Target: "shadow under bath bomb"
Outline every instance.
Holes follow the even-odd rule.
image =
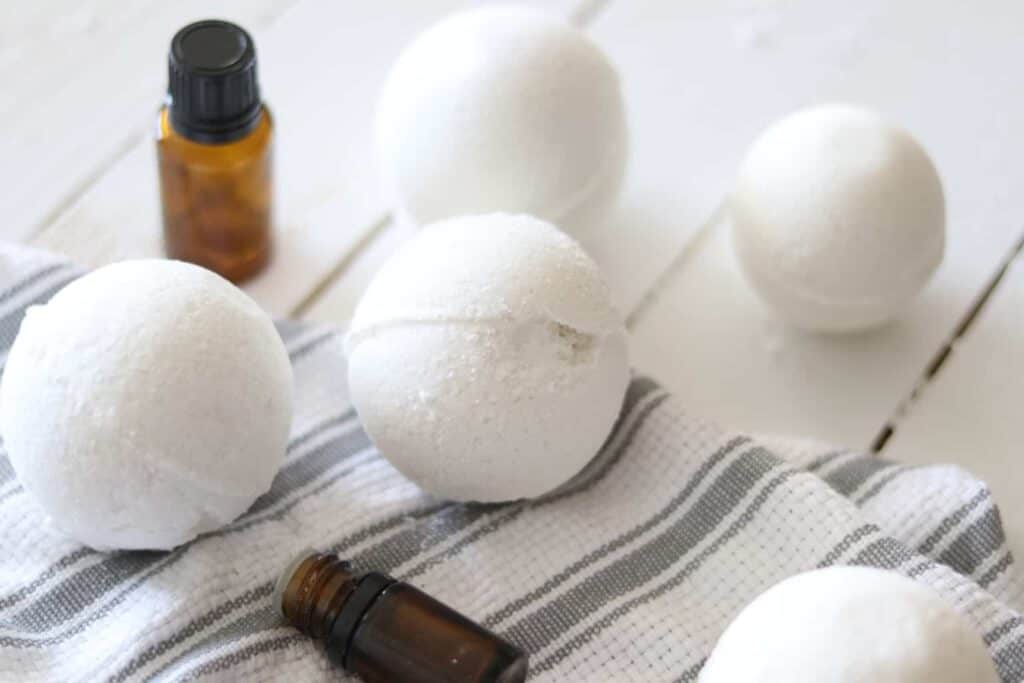
[[[921,145],[909,133],[868,110],[847,105],[824,105],[795,112],[769,127],[754,144],[742,164],[728,205],[733,227],[733,243],[743,270],[759,295],[784,319],[802,328],[825,332],[857,331],[882,324],[902,312],[925,285],[942,259],[945,242],[945,204],[942,186],[936,168]]]

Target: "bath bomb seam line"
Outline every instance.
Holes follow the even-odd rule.
[[[876,297],[860,297],[856,298],[836,297],[827,297],[814,293],[808,288],[799,286],[786,282],[776,274],[769,272],[762,268],[751,259],[744,258],[744,266],[758,277],[793,295],[811,303],[831,305],[843,305],[851,307],[868,306],[876,306],[888,302],[891,298],[890,294],[880,295]],[[926,268],[919,269],[925,274],[930,273],[941,264],[944,254],[944,249],[938,248],[933,258],[922,262],[930,265]],[[738,249],[742,251],[742,246]]]
[[[431,225],[381,267],[359,302],[347,340],[349,390],[365,430],[379,451],[399,472],[433,495],[454,500],[488,502],[516,500],[542,495],[572,478],[599,451],[620,412],[629,379],[627,334],[599,270],[580,245],[548,222],[527,216],[492,213],[448,219]]]
[[[348,333],[345,340],[346,351],[351,352],[365,339],[371,338],[395,328],[419,326],[425,327],[449,325],[459,327],[486,327],[492,329],[511,327],[538,326],[543,327],[552,324],[564,327],[573,333],[599,341],[620,332],[614,329],[599,331],[590,331],[582,329],[578,326],[559,320],[557,316],[537,316],[525,319],[516,319],[512,317],[496,316],[421,318],[405,315],[396,318],[373,323]]]
[[[566,194],[564,198],[546,207],[531,211],[518,211],[523,213],[552,216],[556,224],[582,207],[602,186],[603,181],[607,180],[616,171],[614,163],[626,146],[615,140],[597,166],[595,171],[576,189]]]

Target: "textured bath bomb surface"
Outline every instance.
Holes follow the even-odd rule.
[[[860,330],[881,324],[904,310],[939,265],[944,251],[945,206],[941,184],[936,170],[923,148],[906,132],[870,111],[846,105],[826,105],[796,112],[768,128],[753,145],[740,169],[730,204],[734,244],[741,266],[762,298],[787,320],[806,329],[829,332]]]
[[[895,573],[865,567],[836,567],[800,574],[772,587],[747,606],[725,630],[700,676],[700,683],[921,683],[997,683],[999,679],[987,649],[973,627],[930,589]]]
[[[57,525],[83,543],[97,549],[171,548],[235,519],[269,486],[284,456],[292,414],[292,375],[288,356],[270,319],[253,301],[224,279],[196,266],[172,260],[126,261],[98,269],[63,288],[44,306],[30,307],[11,350],[0,387],[0,430],[17,477]]]
[[[556,17],[524,7],[499,6],[478,8],[453,15],[430,28],[403,51],[387,79],[380,98],[377,115],[378,150],[383,175],[401,215],[416,225],[461,215],[503,212],[532,214],[573,232],[600,218],[617,196],[626,165],[628,143],[625,113],[617,73],[599,48],[582,32]]]
[[[448,220],[425,227],[383,266],[359,303],[348,338],[350,391],[363,425],[383,455],[400,471],[429,492],[444,498],[468,501],[503,501],[544,494],[573,476],[597,453],[618,415],[629,377],[625,328],[596,265],[576,242],[547,223],[527,216],[494,214]]]

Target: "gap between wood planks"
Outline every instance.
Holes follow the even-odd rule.
[[[660,300],[661,293],[666,290],[667,286],[684,265],[707,239],[716,225],[723,222],[726,209],[726,200],[722,200],[715,208],[708,219],[698,227],[691,238],[686,242],[673,259],[655,279],[636,305],[627,315],[625,321],[627,329],[632,332],[656,302]]]
[[[315,305],[322,295],[338,281],[352,263],[358,260],[369,247],[392,223],[393,215],[389,212],[378,217],[364,236],[331,267],[327,274],[322,277],[302,300],[288,311],[288,317],[300,319]],[[582,28],[588,25],[602,12],[607,8],[611,0],[582,0],[568,16],[569,23]]]
[[[918,380],[900,402],[871,442],[870,452],[881,453],[911,407],[920,399],[927,387],[951,355],[953,349],[974,323],[1002,282],[1009,267],[1024,250],[1024,234],[1004,258],[940,348],[923,368]],[[722,229],[724,202],[718,206],[657,277],[627,317],[627,326],[632,330],[645,318],[673,278],[677,276],[715,229]],[[304,316],[390,226],[390,215],[382,212],[352,248],[338,258],[328,271],[288,313],[295,318]],[[36,237],[49,227],[105,174],[107,169],[133,149],[145,132],[141,124],[132,130],[87,174],[33,227],[32,236]],[[578,26],[587,26],[610,5],[610,0],[582,0],[569,15],[569,21]],[[278,20],[298,3],[292,2],[282,6],[268,24]]]
[[[968,331],[1001,283],[1010,265],[1024,250],[1023,234],[1000,264],[947,339],[924,367],[917,381],[895,409],[871,443],[870,450],[875,453],[882,451],[898,425],[951,355],[953,349]],[[715,229],[722,229],[724,201],[713,212],[662,271],[627,317],[627,326],[633,330],[641,322],[672,280],[686,265]],[[352,248],[338,258],[328,271],[288,313],[294,317],[303,317],[389,227],[390,215],[382,212]],[[37,236],[52,225],[57,219],[100,179],[109,167],[127,154],[137,144],[144,132],[141,124],[132,130],[89,174],[85,175],[35,227],[32,236]],[[587,26],[609,6],[611,0],[582,0],[569,15],[569,21],[578,26]],[[292,2],[282,7],[273,20],[277,20],[298,3]]]
[[[870,443],[869,453],[879,454],[893,435],[899,423],[916,401],[920,399],[927,387],[950,357],[955,347],[975,322],[1005,277],[1012,263],[1024,254],[1024,231],[1001,261],[996,271],[940,348],[923,369],[920,377],[909,392],[900,402],[893,413]],[[715,228],[725,229],[724,220],[727,200],[723,200],[654,282],[626,320],[627,328],[632,331],[657,301],[663,291]]]
[[[372,226],[329,271],[298,304],[288,311],[287,318],[301,319],[317,302],[320,298],[348,269],[385,230],[392,225],[392,215],[388,213],[380,217]]]
[[[894,433],[901,419],[906,415],[910,408],[920,397],[952,354],[954,348],[975,322],[1003,280],[1014,261],[1024,253],[1024,231],[1001,262],[995,273],[977,297],[972,305],[943,345],[925,367],[921,377],[908,394],[898,405],[894,413],[884,425],[871,443],[870,452],[874,454],[880,453]]]

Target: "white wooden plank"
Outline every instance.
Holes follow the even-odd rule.
[[[316,298],[298,312],[302,318],[346,327],[362,294],[376,271],[393,252],[400,247],[411,234],[411,225],[400,226],[389,220],[386,226],[361,249],[351,254],[351,263],[332,281],[324,283],[323,292],[316,292]],[[623,287],[616,287],[616,293],[624,291],[632,276],[623,269],[616,268],[618,261],[604,251],[613,241],[605,238],[612,225],[610,221],[606,226],[596,226],[589,234],[579,235],[592,255],[601,260],[613,278],[620,277],[623,283]],[[604,11],[607,3],[599,0],[560,0],[556,3],[542,3],[549,10],[570,18],[575,24],[585,28]]]
[[[765,125],[794,108],[818,101],[847,100],[875,107],[912,130],[931,152],[943,177],[948,199],[949,252],[935,280],[904,318],[884,330],[852,337],[811,337],[786,328],[758,303],[736,271],[723,222],[710,226],[710,236],[695,248],[635,327],[632,353],[638,367],[660,378],[696,411],[745,430],[794,433],[866,447],[916,382],[928,362],[983,287],[1019,231],[1024,202],[1019,190],[1024,177],[1019,161],[1024,141],[1010,128],[1024,113],[1024,92],[1009,85],[1013,65],[1024,61],[1024,4],[986,1],[983,8],[953,1],[888,3],[881,0],[853,3],[800,1],[753,11],[730,6],[698,14],[692,5],[628,3],[613,6],[600,22],[608,22],[602,37],[623,63],[650,50],[647,86],[633,85],[635,106],[649,108],[634,115],[640,137],[627,203],[645,207],[664,231],[644,230],[645,251],[630,265],[640,278],[677,252],[665,235],[689,231],[728,190],[730,178],[747,145]],[[634,40],[611,38],[627,26]],[[632,235],[620,238],[626,249]]]
[[[923,3],[886,15],[881,0],[849,6],[833,1],[822,4],[805,1],[778,8],[749,9],[746,2],[673,2],[645,1],[611,3],[596,15],[588,31],[609,54],[621,74],[631,128],[631,162],[622,202],[605,223],[577,236],[604,268],[622,308],[633,311],[661,273],[726,194],[735,167],[752,138],[769,122],[796,107],[821,99],[844,98],[864,101],[884,109],[925,137],[949,134],[945,125],[970,113],[973,105],[959,102],[941,118],[931,112],[942,78],[926,79],[933,96],[924,107],[914,101],[914,91],[902,87],[902,78],[917,79],[933,67],[944,77],[970,79],[970,68],[957,62],[963,50],[985,48],[991,54],[973,57],[971,65],[994,64],[1013,53],[1011,29],[990,30],[973,20],[973,43],[933,60],[931,55],[908,54],[900,40],[917,38],[916,29],[936,53],[951,40],[949,32],[932,36],[912,22]],[[940,22],[961,11],[947,3],[937,14]],[[993,83],[974,83],[974,91],[994,88]],[[877,40],[881,54],[867,54]],[[992,38],[993,45],[979,45],[979,41]]]
[[[304,319],[331,324],[345,329],[353,315],[359,300],[375,273],[395,250],[402,245],[409,236],[409,229],[400,227],[393,222],[389,222],[364,249],[360,250],[351,264],[302,315]]]
[[[428,3],[406,0],[366,3],[338,3],[327,0],[305,0],[268,30],[257,34],[263,89],[277,121],[276,168],[279,225],[278,250],[271,267],[245,288],[262,304],[276,315],[287,315],[369,230],[386,216],[387,208],[379,188],[372,149],[372,122],[377,92],[398,52],[417,32],[445,14],[467,4],[462,0],[435,0]],[[121,259],[161,254],[160,225],[153,144],[149,139],[140,141],[36,241],[38,245],[64,252],[91,266]],[[567,12],[579,2],[544,3],[554,11]]]
[[[718,149],[729,142],[737,125],[755,132],[760,121],[748,119],[746,108],[732,112],[724,127],[718,128],[720,103],[705,101],[706,84],[716,82],[718,65],[710,65],[704,57],[724,33],[728,49],[733,41],[734,9],[718,9],[715,0],[680,3],[647,0],[643,2],[611,2],[598,11],[586,12],[588,32],[609,55],[620,74],[628,114],[631,140],[630,165],[622,200],[605,222],[575,235],[602,266],[620,306],[627,311],[634,309],[656,278],[710,212],[726,187],[728,160],[719,159]],[[332,316],[327,305],[316,307],[319,316],[343,321],[345,309]],[[731,66],[732,71],[744,69],[745,61]],[[348,301],[351,297],[344,293],[337,300]],[[763,106],[779,99],[773,95]],[[708,25],[718,29],[709,34]]]
[[[806,1],[752,8],[749,2],[706,0],[678,3],[650,0],[613,3],[594,19],[590,32],[620,70],[628,114],[631,140],[630,165],[621,203],[606,223],[579,238],[603,266],[624,310],[633,310],[675,256],[705,222],[728,189],[732,173],[745,145],[766,122],[811,98],[828,79],[841,55],[828,55],[836,31],[820,31],[833,17],[847,21],[860,11],[834,1],[818,4]],[[807,63],[811,55],[826,57],[823,61]]]
[[[0,127],[0,216],[0,239],[26,240],[94,178],[99,171],[151,126],[151,119],[166,86],[166,51],[174,30],[194,19],[216,16],[234,20],[252,29],[262,28],[296,0],[198,0],[119,2],[112,0],[50,0],[38,3],[5,3],[0,10]]]
[[[915,381],[929,353],[938,346],[937,340],[929,336],[931,321],[942,314],[943,299],[933,290],[902,321],[883,329],[860,335],[834,337],[802,333],[781,322],[759,302],[737,269],[725,224],[716,224],[698,245],[632,336],[632,358],[639,369],[667,383],[693,412],[750,432],[794,434],[865,448],[891,412],[892,406]],[[879,398],[890,400],[887,405],[879,405]]]
[[[1024,326],[1021,314],[1024,309],[1024,260],[1017,258],[1001,284],[919,398],[900,422],[882,452],[887,457],[911,464],[954,463],[970,470],[989,484],[1001,509],[1011,546],[1017,552],[1024,551],[1024,407]]]

